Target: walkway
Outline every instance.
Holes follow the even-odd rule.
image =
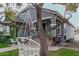
[[[62,48],[71,49],[75,50],[79,50],[78,48],[75,48],[63,47],[51,46],[49,46],[48,49],[50,51],[56,51]],[[17,46],[13,46],[13,47],[1,48],[0,49],[0,53],[3,52],[5,52],[13,50],[18,49]]]
[[[79,50],[78,48],[74,48],[64,47],[63,48],[75,50]]]
[[[15,47],[10,47],[4,48],[0,48],[0,53],[3,52],[11,51],[12,50],[17,49],[16,45]]]
[[[50,51],[55,51],[60,49],[62,47],[53,46],[49,46],[48,49]]]
[[[13,46],[13,47],[1,48],[0,49],[0,53],[3,52],[11,51],[12,50],[17,49],[17,46]],[[61,48],[59,47],[53,47],[51,46],[47,49],[50,51],[55,51]]]

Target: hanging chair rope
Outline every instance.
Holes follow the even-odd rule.
[[[26,56],[32,56],[30,55],[35,56],[36,56],[40,55],[39,50],[40,52],[40,44],[33,40],[32,39],[32,30],[34,30],[35,34],[36,33],[33,25],[31,15],[29,14],[31,14],[29,10],[28,9],[27,15],[28,13],[27,17],[28,15],[29,19],[26,19],[23,23],[21,27],[20,31],[17,38],[16,38],[18,45],[19,51],[19,55]],[[20,35],[23,30],[24,30],[24,34],[23,32],[24,35],[20,37]],[[29,35],[27,37],[26,33],[29,33]],[[30,37],[28,37],[29,36],[30,34]],[[32,29],[32,28],[33,28],[34,29]]]
[[[18,37],[19,37],[24,25],[24,21],[19,32]]]
[[[24,21],[19,32],[18,37],[20,36],[21,32],[23,29],[24,27],[24,30],[25,28],[24,33],[26,32],[27,28],[26,29],[27,25],[29,28],[28,28],[30,32],[28,33],[31,34],[31,29],[34,28],[32,21],[32,19],[29,11],[26,13],[28,13],[28,17],[31,18],[29,20],[25,20],[25,23]],[[24,35],[25,38],[25,33]],[[30,34],[30,36],[31,36],[31,35]]]

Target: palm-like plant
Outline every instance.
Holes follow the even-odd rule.
[[[16,12],[13,12],[15,11],[11,9],[13,8],[8,8],[5,13],[6,15],[6,21],[8,21],[12,23],[14,23],[12,22],[16,20]],[[11,29],[11,34],[12,38],[16,39],[16,27],[10,27],[14,29]],[[13,34],[13,32],[14,32],[14,33]]]
[[[15,21],[16,17],[16,12],[13,12],[15,11],[11,9],[13,8],[9,8],[5,11],[5,15],[7,16],[5,16],[7,21],[11,21],[9,22]]]
[[[2,5],[0,5],[0,7],[4,8],[5,11],[3,13],[5,14],[4,18],[5,16],[5,21],[7,21],[11,23],[12,24],[14,23],[12,22],[16,20],[16,17],[17,13],[10,7],[6,7],[6,8]],[[11,27],[13,28],[12,31],[10,29],[11,33],[10,31],[12,38],[14,38],[15,40],[16,36],[16,27]]]
[[[5,11],[3,12],[5,15],[6,20],[5,18],[5,20],[9,21],[14,21],[16,17],[17,13],[10,7],[5,7],[1,4],[0,3],[0,7],[4,8]],[[8,20],[7,19],[8,17]]]

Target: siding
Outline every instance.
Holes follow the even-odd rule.
[[[37,19],[36,11],[34,7],[28,6],[28,8],[22,12],[21,13],[18,17],[20,20],[19,21],[22,21],[22,22],[26,20],[27,22],[29,20],[33,21]],[[29,9],[28,9],[29,8]]]
[[[54,15],[50,13],[43,10],[42,13],[42,18],[51,17]]]
[[[72,38],[74,38],[74,28],[68,24],[66,24],[66,35],[67,39]]]

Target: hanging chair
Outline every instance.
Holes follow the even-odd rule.
[[[35,41],[29,38],[25,37],[18,37],[17,40],[18,41],[17,44],[18,42],[19,54],[21,56],[39,56],[40,55],[39,51],[40,49],[40,45]]]
[[[31,38],[33,37],[31,29],[32,30],[34,30],[35,32],[35,30],[32,24],[32,20],[31,22],[32,19],[29,12],[27,13],[30,20],[27,21],[26,19],[25,22],[24,21],[21,27],[20,31],[17,38],[16,39],[18,46],[19,52],[19,56],[39,56],[40,55],[39,51],[40,53],[40,44],[38,43],[33,39]],[[24,23],[25,23],[25,24],[24,25]],[[31,25],[32,25],[32,26],[31,27]]]

